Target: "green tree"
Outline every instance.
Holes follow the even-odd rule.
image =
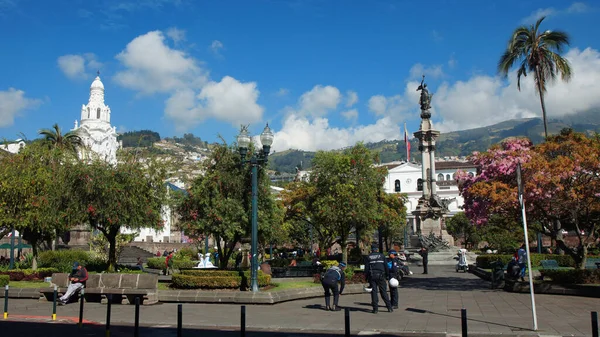
[[[406,208],[405,203],[407,199],[406,194],[393,193],[393,194],[382,193],[380,210],[378,213],[377,222],[378,228],[382,228],[382,234],[385,244],[385,248],[388,252],[394,243],[399,241],[403,236],[406,225]]]
[[[151,160],[142,163],[131,158],[122,158],[116,165],[112,165],[102,160],[94,160],[90,162],[78,162],[70,172],[70,192],[72,196],[68,207],[73,215],[78,216],[79,223],[89,223],[91,227],[100,231],[105,237],[108,242],[109,248],[108,257],[109,271],[114,271],[117,263],[117,238],[122,228],[132,229],[147,228],[161,229],[164,225],[162,217],[163,206],[167,203],[167,188],[164,183],[167,177],[167,165]]]
[[[223,241],[224,245],[218,245],[220,265],[226,267],[237,243],[249,236],[251,229],[250,223],[251,215],[251,174],[249,168],[241,165],[241,158],[236,148],[223,143],[214,147],[208,159],[202,162],[201,167],[204,173],[193,181],[188,193],[180,199],[177,211],[181,218],[181,226],[186,232],[200,238],[211,234],[217,242]],[[283,211],[279,209],[270,191],[268,176],[264,170],[259,169],[258,184],[258,224],[259,238],[264,246],[277,240],[277,231],[282,228],[283,218]]]
[[[464,212],[459,212],[452,217],[445,220],[446,228],[449,234],[452,235],[455,240],[463,239],[466,248],[473,247],[477,245],[481,239],[477,229],[473,224],[466,216]]]
[[[82,139],[77,135],[76,131],[70,131],[64,134],[62,132],[58,124],[56,122],[51,129],[42,129],[38,131],[38,134],[42,136],[45,140],[49,142],[55,147],[67,149],[76,152],[77,149],[83,145]]]
[[[545,138],[548,138],[546,111],[544,96],[547,89],[546,85],[549,80],[551,81],[555,79],[556,75],[560,73],[562,80],[567,81],[571,78],[572,72],[570,65],[567,59],[563,58],[560,54],[569,43],[569,36],[564,32],[547,30],[541,33],[539,30],[540,25],[546,17],[541,17],[535,25],[518,27],[512,34],[507,47],[498,64],[498,72],[503,75],[506,76],[515,63],[520,62],[517,73],[517,86],[520,91],[520,82],[521,76],[526,77],[528,72],[534,74],[534,80],[536,84],[536,90],[539,95],[542,110],[542,114],[544,126]]]

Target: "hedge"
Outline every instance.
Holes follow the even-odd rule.
[[[9,284],[10,279],[8,275],[0,275],[0,287],[4,287]]]
[[[55,268],[39,268],[36,270],[27,269],[19,270],[15,270],[0,272],[0,275],[8,276],[11,281],[25,281],[38,280],[42,280],[46,277],[50,277],[54,273],[60,272]]]
[[[238,271],[212,270],[184,270],[179,274],[174,274],[172,280],[172,286],[175,288],[189,289],[206,288],[212,289],[227,288],[246,288],[250,287],[251,276],[250,271],[246,271],[242,272]],[[259,271],[257,279],[259,287],[267,286],[271,284],[271,276]]]
[[[541,266],[541,260],[553,260],[557,261],[558,265],[562,267],[575,267],[575,262],[571,256],[567,255],[545,254],[530,254],[531,264],[532,262],[532,267]],[[513,255],[503,254],[488,254],[484,255],[477,256],[476,262],[477,266],[481,268],[487,269],[491,268],[491,263],[500,260],[506,265],[511,259]],[[596,256],[588,255],[588,258],[595,258]]]
[[[159,270],[165,269],[166,265],[166,257],[157,257],[153,258],[149,258],[147,262],[147,267],[153,269],[161,269]],[[179,260],[173,259],[172,268],[177,269],[187,269],[196,267],[198,263],[190,260]]]
[[[600,270],[598,269],[593,270],[587,269],[568,269],[570,270],[560,269],[561,270],[554,269],[550,270],[546,269],[539,270],[544,279],[547,277],[551,279],[550,282],[560,284],[600,284]]]
[[[108,264],[101,259],[95,257],[87,251],[79,250],[59,250],[55,251],[45,251],[40,253],[38,257],[38,266],[45,268],[55,268],[64,273],[70,273],[74,262],[78,262],[89,271],[95,271],[100,272],[108,269]]]

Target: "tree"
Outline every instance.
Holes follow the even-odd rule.
[[[573,257],[578,266],[583,267],[585,263],[587,250],[597,238],[596,234],[600,217],[600,199],[597,192],[600,188],[600,139],[598,135],[591,137],[566,129],[558,135],[549,137],[547,141],[534,147],[528,140],[516,139],[508,140],[484,153],[476,153],[470,159],[480,167],[478,175],[471,178],[463,174],[458,174],[460,193],[465,198],[464,211],[470,220],[479,225],[486,225],[492,215],[512,219],[512,223],[520,223],[520,206],[517,198],[516,169],[517,162],[522,164],[522,180],[524,184],[524,198],[526,206],[528,222],[539,224],[541,230],[555,240],[560,248]],[[557,222],[564,224],[566,229],[574,229],[579,241],[577,247],[568,247],[564,241]]]
[[[194,234],[198,237],[210,235],[218,242],[223,241],[225,245],[218,245],[220,266],[226,266],[238,242],[250,235],[251,203],[251,174],[247,167],[242,167],[240,156],[236,148],[223,143],[214,147],[208,159],[202,162],[201,167],[204,173],[193,181],[186,195],[181,198],[176,210],[181,219],[181,226],[188,233]],[[278,209],[276,202],[270,192],[269,180],[264,170],[259,169],[258,184],[258,223],[259,239],[263,242],[263,247],[276,239],[276,233],[281,229],[283,212]]]
[[[73,168],[70,174],[70,190],[71,196],[69,207],[74,215],[78,217],[78,223],[89,223],[91,227],[100,231],[105,237],[109,245],[109,252],[108,257],[109,271],[114,271],[117,263],[117,244],[116,239],[122,228],[132,229],[147,228],[161,229],[164,225],[162,217],[167,197],[167,189],[165,182],[167,175],[167,169],[164,164],[151,160],[142,163],[130,158],[123,158],[116,165],[112,165],[102,160],[94,160],[90,162],[78,162]]]
[[[406,208],[405,203],[407,199],[406,194],[388,194],[382,192],[381,203],[377,218],[377,228],[382,228],[382,236],[384,239],[386,250],[390,250],[394,242],[396,242],[401,238],[403,238],[404,230],[406,226]]]
[[[83,146],[83,142],[79,135],[77,135],[76,131],[70,131],[64,134],[62,132],[58,124],[56,122],[51,129],[42,129],[38,131],[38,134],[44,137],[45,140],[49,142],[55,147],[67,149],[76,152],[79,147]]]
[[[463,239],[466,248],[472,247],[478,244],[480,240],[480,236],[476,228],[466,216],[464,212],[460,212],[449,218],[445,219],[446,228],[449,234],[452,235],[455,240]]]
[[[311,163],[313,168],[308,182],[298,182],[289,185],[289,192],[283,194],[282,198],[286,207],[286,216],[300,218],[309,223],[318,236],[320,248],[329,247],[335,243],[339,243],[342,248],[343,260],[347,262],[347,251],[348,237],[353,230],[361,227],[364,232],[372,231],[377,224],[379,206],[378,199],[382,182],[386,173],[383,168],[373,166],[377,161],[377,156],[367,149],[364,144],[360,143],[342,153],[318,151]]]
[[[535,25],[518,27],[512,34],[507,47],[498,64],[498,72],[504,76],[507,76],[509,71],[516,62],[520,62],[517,73],[517,86],[520,91],[520,82],[521,76],[526,77],[528,72],[534,74],[534,80],[536,84],[536,90],[539,95],[542,111],[542,115],[544,126],[545,138],[548,138],[546,111],[544,99],[544,95],[547,89],[546,85],[548,81],[553,81],[558,73],[563,81],[568,81],[572,75],[572,71],[569,63],[567,59],[563,58],[560,54],[569,43],[569,37],[566,32],[545,30],[544,32],[539,32],[539,26],[546,17],[541,17]]]

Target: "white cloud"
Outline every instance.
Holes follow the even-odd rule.
[[[299,106],[299,113],[302,115],[308,115],[318,117],[326,115],[330,111],[336,109],[341,99],[340,91],[336,87],[317,85],[312,89],[305,93],[300,97],[298,102]]]
[[[277,151],[287,150],[291,148],[311,151],[337,149],[353,145],[358,141],[371,142],[376,142],[385,139],[398,139],[400,136],[400,129],[398,125],[386,117],[378,120],[373,124],[347,128],[341,128],[331,127],[327,118],[318,117],[311,121],[307,117],[291,114],[285,119],[281,131],[275,132],[275,140],[273,144],[273,149]]]
[[[413,65],[409,71],[409,79],[413,80],[417,79],[421,80],[422,76],[425,75],[428,77],[436,79],[444,76],[442,65],[434,65],[429,67],[425,67],[422,63],[418,63]]]
[[[224,47],[224,46],[222,42],[218,40],[214,40],[211,44],[210,49],[214,55],[218,57],[222,57],[221,53],[220,52]]]
[[[341,115],[345,118],[350,121],[356,121],[359,115],[358,110],[354,109],[350,109],[352,110],[349,110],[341,112]]]
[[[410,118],[410,113],[415,112],[418,108],[419,94],[416,90],[420,82],[411,81],[407,82],[403,93],[387,97],[383,95],[377,95],[373,96],[369,99],[368,106],[369,110],[377,116],[385,116],[390,118],[395,122],[399,123]]]
[[[567,8],[567,12],[570,13],[584,13],[590,10],[589,6],[584,3],[580,2],[574,2],[572,5]]]
[[[135,90],[142,94],[164,93],[168,95],[165,104],[165,116],[174,121],[177,131],[186,131],[208,118],[212,118],[231,123],[237,127],[240,123],[253,123],[261,120],[264,109],[257,102],[260,93],[255,82],[241,82],[230,76],[225,76],[218,82],[210,79],[207,70],[202,68],[199,61],[182,51],[167,45],[165,35],[160,31],[153,31],[137,37],[129,43],[123,51],[116,56],[125,69],[115,75],[116,82],[122,86]],[[182,36],[171,32],[175,36]]]
[[[584,3],[580,2],[573,2],[569,7],[562,9],[556,9],[552,7],[546,8],[540,8],[536,10],[526,17],[521,20],[521,23],[527,25],[535,24],[536,21],[543,16],[547,17],[563,15],[584,13],[590,10],[589,6]]]
[[[128,44],[125,49],[115,57],[127,68],[116,74],[114,78],[117,83],[124,87],[138,91],[144,94],[165,93],[190,88],[199,88],[207,82],[207,75],[204,70],[200,68],[196,60],[182,51],[169,47],[165,42],[165,35],[159,31],[153,31],[137,37]]]
[[[175,121],[180,130],[189,129],[191,126],[196,125],[207,118],[214,118],[228,122],[236,126],[240,124],[253,123],[257,122],[261,120],[264,109],[256,103],[259,93],[255,82],[246,83],[242,83],[232,77],[226,76],[219,82],[211,81],[204,86],[197,96],[192,90],[182,90],[175,93],[167,100],[165,109],[166,115]]]
[[[434,118],[442,122],[436,126],[442,131],[452,131],[484,126],[515,118],[534,117],[541,117],[539,98],[536,93],[532,76],[522,79],[521,91],[517,90],[516,84],[517,80],[516,74],[513,70],[509,75],[507,82],[497,77],[481,75],[475,76],[468,80],[451,83],[444,83],[438,87],[432,100],[433,114]],[[581,50],[575,48],[563,55],[570,61],[573,72],[573,76],[570,82],[565,83],[558,78],[554,83],[549,83],[545,99],[548,117],[558,117],[600,106],[600,82],[596,79],[600,78],[600,53],[596,50],[589,48]]]
[[[61,70],[68,78],[75,79],[85,78],[85,60],[83,56],[79,55],[62,55],[57,60],[58,65]]]
[[[170,38],[176,43],[186,40],[185,31],[186,30],[182,30],[175,27],[168,28],[165,34]]]
[[[275,95],[279,97],[283,97],[288,95],[289,94],[289,90],[285,88],[280,88],[276,93]]]
[[[443,40],[443,35],[442,37],[441,33],[436,30],[432,30],[431,35],[434,42],[439,42]]]
[[[37,107],[41,104],[41,101],[37,99],[33,99],[25,97],[25,91],[19,90],[10,87],[7,91],[0,91],[0,127],[6,127],[14,124],[14,118],[20,115],[25,110]]]
[[[346,94],[346,107],[349,108],[356,104],[358,101],[358,94],[354,91],[349,90]]]

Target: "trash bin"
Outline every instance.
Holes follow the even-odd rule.
[[[499,261],[494,262],[491,264],[492,270],[491,275],[492,273],[492,283],[491,287],[494,288],[500,287],[502,283],[504,280],[504,265],[502,261],[498,260]]]

